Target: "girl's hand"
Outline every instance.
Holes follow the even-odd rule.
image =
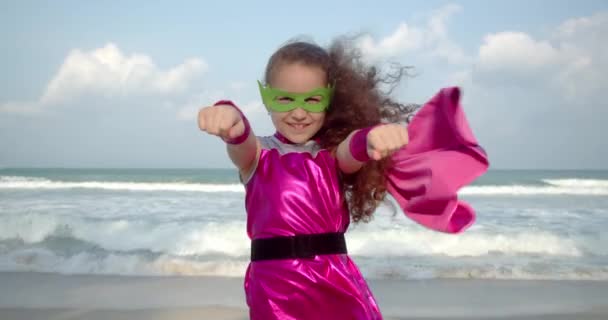
[[[372,129],[367,135],[367,152],[371,159],[376,160],[380,160],[391,155],[409,142],[409,139],[406,127],[399,124],[383,124]]]
[[[198,118],[198,124],[200,129],[208,133],[219,137],[225,140],[233,139],[243,134],[245,130],[245,125],[239,112],[232,105],[216,105],[214,106],[204,107],[199,111]]]

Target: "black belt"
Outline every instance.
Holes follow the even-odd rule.
[[[282,259],[309,258],[313,258],[317,255],[334,254],[345,254],[347,251],[344,233],[323,233],[319,234],[311,234],[291,236],[284,236],[268,238],[254,239],[251,244],[251,261]]]

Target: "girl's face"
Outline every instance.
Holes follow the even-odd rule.
[[[295,143],[303,143],[309,140],[319,131],[323,124],[325,117],[325,112],[309,112],[301,108],[297,108],[287,112],[271,112],[271,118],[274,125],[278,132],[291,141]],[[270,85],[274,88],[284,91],[295,93],[302,93],[309,92],[317,88],[326,87],[326,73],[319,67],[308,66],[298,63],[282,64],[273,74]]]

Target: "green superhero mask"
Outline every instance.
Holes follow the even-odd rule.
[[[299,107],[309,112],[322,112],[326,111],[330,104],[333,91],[333,87],[329,86],[325,88],[318,88],[305,93],[294,93],[283,91],[267,86],[263,86],[259,80],[258,83],[263,102],[267,108],[269,110],[277,112],[288,112]]]

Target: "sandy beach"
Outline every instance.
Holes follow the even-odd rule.
[[[247,319],[248,315],[242,288],[242,280],[238,278],[204,277],[135,277],[92,275],[67,275],[19,272],[2,272],[0,276],[0,320],[132,319],[165,320],[206,319]],[[370,284],[386,319],[559,319],[608,319],[608,282],[596,281],[531,281],[485,280],[369,280]]]

